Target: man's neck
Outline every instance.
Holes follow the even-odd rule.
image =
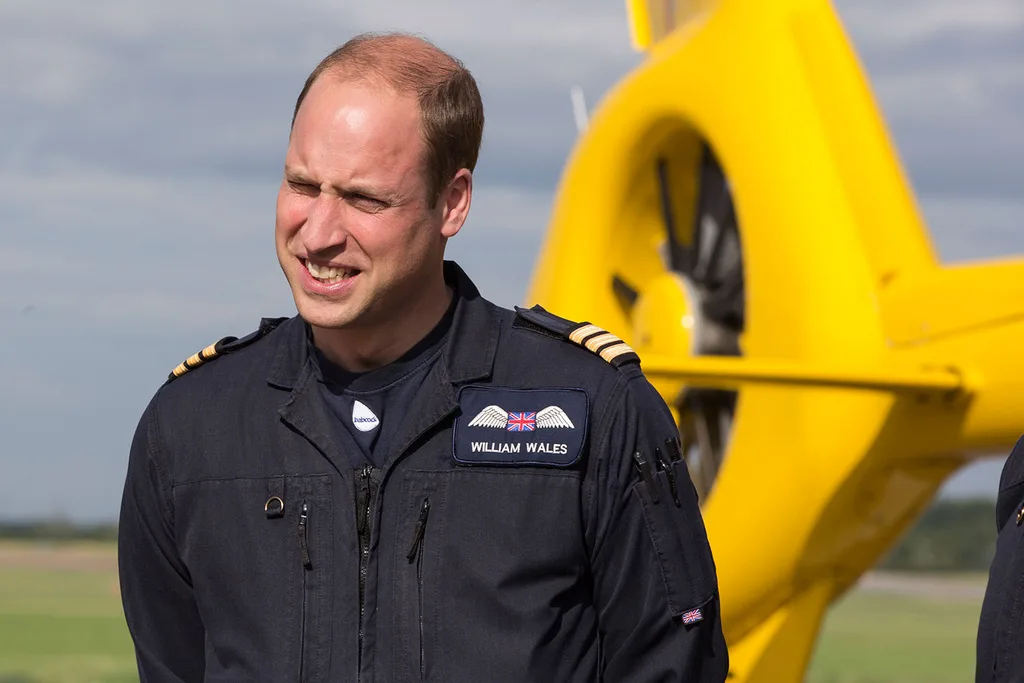
[[[354,330],[343,330],[312,327],[314,344],[329,361],[350,372],[358,373],[371,371],[387,365],[399,359],[428,334],[439,323],[449,307],[454,293],[441,279],[437,287],[432,287],[428,296],[421,296],[392,321]]]

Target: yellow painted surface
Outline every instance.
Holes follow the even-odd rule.
[[[943,267],[938,261],[872,93],[835,13],[825,0],[628,2],[634,39],[648,57],[603,100],[568,161],[527,299],[567,318],[590,321],[621,337],[650,362],[650,379],[669,402],[688,384],[739,386],[739,403],[724,463],[702,507],[719,571],[724,621],[737,683],[796,683],[801,678],[825,608],[882,555],[924,508],[947,477],[982,452],[1006,453],[1024,429],[1024,411],[1016,406],[1024,391],[1024,358],[1014,343],[1024,337],[1024,261],[1014,260]],[[742,240],[746,295],[741,357],[693,358],[690,303],[678,275],[668,272],[658,253],[666,239],[655,168],[659,158],[668,166],[677,239],[688,243],[698,189],[697,166],[702,139],[711,145],[730,181]],[[635,307],[623,307],[610,285],[616,275],[639,294]]]

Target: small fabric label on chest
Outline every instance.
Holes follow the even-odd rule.
[[[566,467],[575,464],[581,455],[587,429],[588,399],[583,389],[520,389],[472,386],[463,388],[459,394],[460,413],[453,431],[453,452],[456,462],[468,465],[504,465],[508,466],[539,465]]]

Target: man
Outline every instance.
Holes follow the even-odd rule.
[[[976,683],[1016,682],[1024,680],[1024,582],[1024,436],[1016,444],[1003,466],[996,503],[996,525],[998,537],[980,616],[977,640]]]
[[[641,374],[637,356],[623,342],[592,325],[571,323],[537,308],[512,312],[489,304],[443,250],[467,218],[484,116],[476,84],[463,65],[425,41],[405,35],[359,36],[333,53],[311,74],[296,104],[277,209],[276,250],[299,312],[295,318],[267,320],[242,340],[227,337],[178,366],[144,412],[133,442],[123,501],[119,543],[123,602],[143,681],[422,681],[510,683],[593,681],[724,681],[728,667],[712,556],[669,411]]]

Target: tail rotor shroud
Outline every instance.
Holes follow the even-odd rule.
[[[687,312],[680,324],[688,327],[691,355],[741,356],[740,340],[745,320],[744,273],[738,224],[730,187],[722,168],[710,146],[703,142],[697,169],[673,168],[670,161],[662,156],[657,159],[655,169],[660,209],[665,235],[660,256],[665,270],[674,275],[687,304]],[[738,398],[737,391],[685,385],[672,403],[678,415],[684,454],[701,499],[708,495],[724,459]],[[689,230],[681,230],[673,206],[673,172],[697,172],[697,196]],[[628,317],[642,294],[618,274],[613,274],[611,284],[614,295]]]

